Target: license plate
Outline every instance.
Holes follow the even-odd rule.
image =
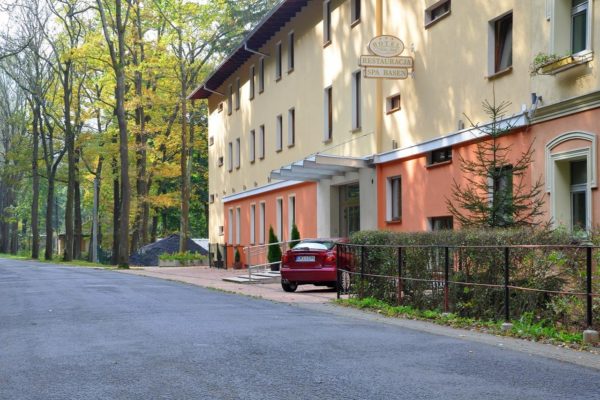
[[[314,262],[315,260],[315,256],[297,256],[296,258],[296,262]]]

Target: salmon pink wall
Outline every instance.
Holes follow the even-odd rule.
[[[240,207],[241,211],[240,226],[240,238],[242,247],[250,244],[250,211],[252,203],[256,205],[255,220],[255,244],[259,244],[260,236],[260,203],[265,201],[265,243],[268,242],[269,225],[277,232],[277,199],[281,198],[283,202],[283,215],[282,219],[283,237],[280,241],[289,241],[289,231],[291,227],[288,226],[289,205],[288,200],[291,195],[296,197],[296,224],[302,237],[315,237],[317,232],[316,209],[316,183],[310,182],[264,193],[246,198],[225,203],[223,213],[226,218],[224,229],[224,237],[228,240],[231,229],[234,243],[236,238],[235,225],[235,218],[236,208]],[[231,227],[228,217],[230,208],[233,208],[234,216]]]

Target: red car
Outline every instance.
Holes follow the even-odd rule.
[[[337,280],[337,256],[336,251],[337,243],[347,242],[347,239],[303,239],[295,247],[285,252],[282,258],[280,273],[281,273],[281,284],[284,291],[289,292],[293,292],[297,289],[298,285],[309,284],[320,286],[327,286],[335,288]],[[344,272],[341,277],[342,285],[343,290],[348,290],[350,279],[348,272]],[[350,265],[348,256],[340,256],[340,267],[347,269]]]

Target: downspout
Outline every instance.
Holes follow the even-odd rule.
[[[382,79],[376,79],[376,98],[375,105],[376,111],[375,142],[375,153],[378,154],[383,152],[383,120],[384,116],[383,103],[383,84]],[[379,36],[383,34],[383,0],[376,0],[375,14],[376,26],[376,36]]]

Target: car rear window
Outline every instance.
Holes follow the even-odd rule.
[[[293,250],[295,251],[316,250],[330,250],[336,243],[332,241],[325,241],[321,242],[313,241],[308,241],[306,242],[301,242],[296,245]]]

